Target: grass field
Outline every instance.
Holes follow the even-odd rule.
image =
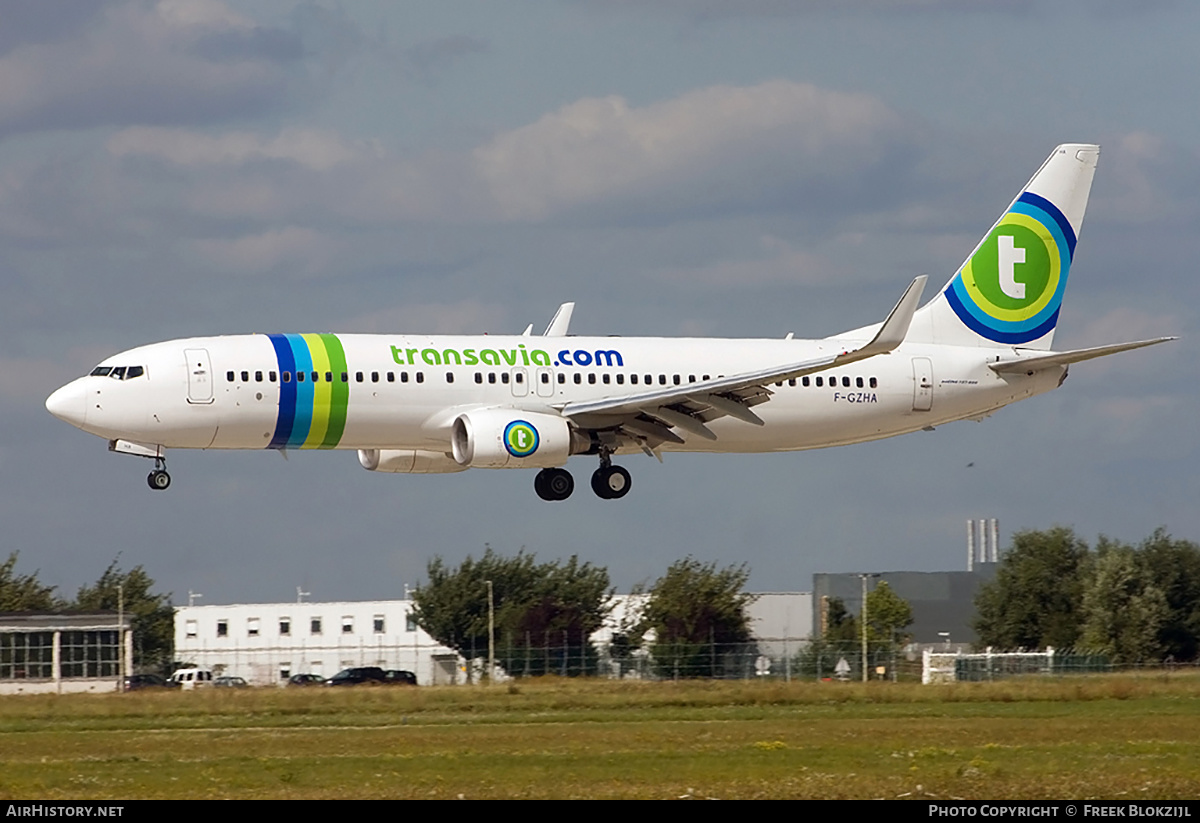
[[[1175,799],[1200,797],[1200,677],[1189,673],[1020,680],[939,687],[883,683],[679,682],[647,683],[545,680],[479,687],[260,690],[0,697],[0,799],[266,798],[988,798],[1080,798]]]

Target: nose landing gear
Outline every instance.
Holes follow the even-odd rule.
[[[156,458],[155,464],[156,468],[148,474],[147,479],[148,486],[153,490],[165,490],[171,485],[171,478],[165,468],[165,459],[160,458]]]

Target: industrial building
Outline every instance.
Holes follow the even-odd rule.
[[[133,636],[130,616],[111,613],[60,614],[18,613],[0,614],[0,694],[106,692],[119,690],[124,675],[132,670]]]

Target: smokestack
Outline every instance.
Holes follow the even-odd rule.
[[[974,571],[975,547],[975,524],[973,519],[967,519],[967,571]]]
[[[991,563],[998,563],[998,519],[994,518],[991,521],[991,535],[990,558]]]
[[[987,556],[987,520],[981,517],[978,521],[978,545],[979,551],[978,558],[980,563],[986,562]]]

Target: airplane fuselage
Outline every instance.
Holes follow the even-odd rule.
[[[694,387],[699,394],[712,379],[761,367],[800,361],[862,344],[852,340],[779,340],[583,337],[346,335],[287,335],[307,341],[280,354],[280,334],[191,338],[138,347],[107,359],[97,369],[60,390],[79,416],[76,426],[98,436],[175,448],[222,449],[418,449],[449,453],[449,427],[462,409],[498,407],[556,414],[565,404],[676,386]],[[723,416],[708,424],[717,439],[687,437],[684,443],[663,442],[663,451],[762,452],[811,449],[874,440],[986,413],[1058,386],[1066,368],[1045,369],[1030,375],[999,375],[986,366],[1001,357],[1012,358],[1013,350],[906,343],[892,353],[809,376],[768,384],[771,402],[754,407],[765,426]],[[117,380],[110,369],[141,367],[141,375]]]

